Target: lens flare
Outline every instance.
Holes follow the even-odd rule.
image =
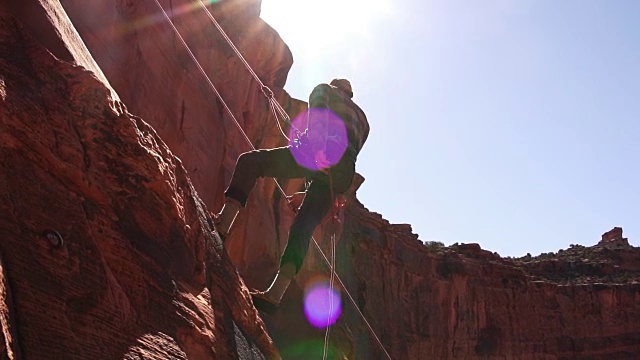
[[[289,133],[290,143],[292,153],[298,164],[312,170],[320,170],[334,165],[339,162],[347,147],[348,141],[346,127],[342,119],[331,110],[324,108],[312,108],[307,111],[300,114],[292,121],[293,125]],[[306,128],[306,134],[299,138],[296,133],[296,129],[303,132]]]
[[[322,359],[325,350],[323,341],[315,339],[305,339],[294,342],[282,349],[281,354],[282,359]],[[335,347],[329,344],[327,351],[327,359],[341,359],[345,356],[340,356],[341,352]]]
[[[322,329],[332,325],[337,321],[341,313],[341,299],[340,295],[336,289],[330,287],[328,281],[323,281],[315,284],[308,288],[305,295],[304,306],[305,314],[310,324],[317,328]]]
[[[283,359],[322,359],[325,351],[324,342],[316,339],[309,339],[305,340],[301,340],[291,344],[283,348],[280,354]],[[344,359],[344,356],[336,347],[329,344],[329,346],[326,350],[327,354],[327,359]]]
[[[142,29],[155,24],[165,22],[166,20],[162,12],[158,10],[149,15],[144,16],[140,16],[131,22],[120,25],[116,29],[116,35],[121,36],[134,31]],[[174,20],[180,16],[190,13],[196,10],[202,10],[202,5],[196,1],[195,2],[181,5],[174,7],[173,6],[164,8],[164,9],[172,20]],[[221,0],[203,0],[205,6],[219,2]]]

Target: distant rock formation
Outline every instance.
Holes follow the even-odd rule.
[[[152,1],[92,0],[16,0],[0,5],[0,330],[0,358],[133,359],[249,359],[272,358],[297,359],[322,358],[325,330],[310,326],[303,308],[305,293],[312,285],[330,279],[326,260],[313,243],[304,267],[285,296],[282,309],[261,319],[251,303],[246,285],[263,288],[273,275],[292,216],[273,181],[260,181],[223,252],[211,227],[210,212],[217,210],[237,155],[249,148]],[[640,249],[628,245],[619,228],[605,234],[600,244],[590,247],[575,245],[557,252],[515,259],[503,258],[477,244],[425,245],[407,224],[392,224],[360,203],[356,195],[363,178],[358,178],[341,213],[316,231],[315,240],[329,259],[335,239],[337,272],[345,288],[340,286],[342,313],[331,329],[327,350],[331,358],[362,359],[447,359],[634,359],[640,355]],[[185,0],[161,0],[256,147],[271,147],[285,144],[255,83],[196,3]],[[275,31],[259,18],[260,0],[227,0],[209,6],[224,28],[292,117],[304,110],[306,103],[292,98],[282,89],[294,57]],[[281,182],[287,193],[299,189],[301,181]]]
[[[348,206],[338,250],[338,271],[361,310],[373,325],[392,358],[414,359],[433,358],[437,359],[534,358],[578,359],[599,358],[632,359],[640,353],[640,248],[613,250],[604,248],[575,246],[555,254],[519,259],[502,258],[471,243],[434,249],[424,245],[409,232],[399,232],[379,215],[370,212],[356,201]],[[354,342],[355,358],[386,358],[372,338],[359,316],[346,310],[344,321]]]
[[[609,231],[604,233],[601,240],[598,245],[604,246],[610,248],[630,248],[630,245],[627,239],[623,237],[623,229],[620,227],[615,227]]]

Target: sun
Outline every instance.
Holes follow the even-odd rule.
[[[306,43],[305,47],[320,49],[329,46],[341,45],[366,36],[377,21],[389,13],[391,0],[325,0],[320,2],[305,0],[263,0],[261,17],[275,29],[279,32],[285,42],[300,43]]]
[[[290,48],[294,57],[294,63],[290,71],[287,83],[287,91],[296,98],[305,99],[313,88],[318,84],[339,77],[362,83],[373,79],[386,64],[386,53],[381,49],[379,36],[388,25],[390,20],[394,20],[398,12],[390,0],[325,0],[321,1],[299,0],[262,0],[261,18],[279,33],[282,39]]]

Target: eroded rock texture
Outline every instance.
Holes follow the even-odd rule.
[[[20,21],[25,14],[54,9],[53,13],[65,14],[58,2],[44,2],[0,4],[0,322],[2,333],[2,359],[222,359],[275,357],[277,352],[253,306],[247,290],[213,230],[210,216],[191,183],[183,166],[151,127],[140,118],[129,113],[123,104],[113,96],[112,89],[86,68],[56,58],[42,45],[56,44],[54,51],[63,54],[65,50],[83,51],[76,39],[63,31],[48,33],[51,38],[35,40],[33,24]],[[85,52],[82,57],[90,69],[91,55]],[[25,5],[31,6],[27,12],[15,11]],[[39,16],[46,19],[51,13],[40,12]]]
[[[140,116],[150,123],[173,152],[182,160],[197,191],[210,211],[218,211],[223,201],[223,191],[229,182],[238,154],[251,149],[229,114],[224,108],[154,1],[94,0],[61,0],[73,23],[109,80],[131,112]],[[215,27],[198,1],[180,0],[159,0],[161,4],[224,99],[236,119],[256,148],[266,148],[284,145],[285,141],[278,129],[260,87]],[[276,268],[278,254],[282,252],[292,214],[286,210],[280,192],[273,181],[265,180],[258,183],[248,206],[249,210],[241,215],[236,223],[236,229],[225,245],[244,278],[256,287],[265,287]],[[275,30],[259,18],[260,0],[228,0],[214,3],[209,9],[265,85],[269,87],[292,118],[306,108],[306,103],[291,98],[282,88],[293,61],[292,54]],[[280,183],[289,192],[297,190],[301,182]]]
[[[600,246],[573,248],[535,258],[504,259],[474,244],[456,245],[448,248],[426,246],[405,228],[391,224],[357,204],[348,207],[346,224],[338,252],[344,259],[339,270],[363,312],[371,321],[392,358],[489,359],[509,358],[524,359],[634,359],[640,353],[640,248],[611,249]],[[383,358],[376,343],[355,341],[359,357]],[[351,314],[354,339],[365,339],[367,332]]]
[[[463,244],[446,247],[436,244],[426,245],[413,234],[410,226],[391,224],[379,215],[370,212],[352,197],[343,217],[343,228],[338,229],[337,272],[354,300],[355,305],[342,290],[342,315],[330,332],[329,352],[337,358],[374,359],[406,359],[636,359],[640,353],[640,248],[612,248],[601,244],[590,247],[575,245],[559,252],[518,259],[504,258],[483,249],[477,244]],[[322,357],[325,331],[310,326],[302,308],[306,289],[317,280],[327,280],[328,268],[318,251],[311,249],[305,268],[285,297],[282,311],[264,319],[283,355],[293,359],[304,359],[309,353]],[[315,233],[326,254],[330,254],[330,230]],[[382,345],[377,342],[356,307],[368,321]]]

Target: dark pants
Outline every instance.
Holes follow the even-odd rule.
[[[256,150],[240,154],[229,186],[224,195],[236,199],[244,206],[257,179],[261,177],[284,178],[310,178],[311,182],[303,202],[291,226],[286,247],[281,259],[281,266],[287,263],[293,263],[296,267],[296,273],[299,271],[308,250],[311,237],[315,229],[333,206],[332,193],[334,196],[344,192],[350,187],[355,173],[355,158],[348,150],[338,163],[329,169],[330,176],[320,171],[314,171],[301,166],[296,162],[288,146],[279,148],[263,150]]]

